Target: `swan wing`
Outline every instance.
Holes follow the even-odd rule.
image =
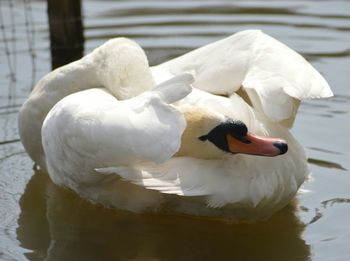
[[[181,141],[181,136],[186,126],[185,120],[183,116],[171,103],[175,102],[187,96],[192,91],[191,84],[194,78],[189,74],[181,74],[156,86],[155,88],[132,99],[120,102],[120,106],[125,110],[119,108],[114,111],[116,115],[110,114],[107,125],[110,124],[116,127],[107,129],[108,132],[112,131],[111,136],[117,130],[124,133],[123,142],[127,144],[125,155],[128,155],[129,149],[136,154],[138,160],[150,160],[158,163],[166,161],[174,155],[180,147]],[[120,147],[117,144],[116,148]]]
[[[286,123],[287,127],[291,127],[293,122],[299,105],[299,101],[305,99],[331,97],[333,94],[328,84],[318,71],[313,68],[303,57],[282,43],[271,37],[257,30],[255,39],[252,45],[252,51],[249,68],[242,83],[242,86],[248,94],[254,107],[265,113],[269,118],[275,122],[282,122]]]
[[[42,130],[42,140],[49,173],[56,173],[59,177],[62,173],[80,175],[80,173],[88,172],[99,166],[127,164],[133,164],[140,161],[151,161],[159,163],[167,160],[175,154],[180,146],[182,133],[186,127],[186,122],[182,114],[173,106],[167,102],[183,98],[191,91],[191,78],[186,76],[180,76],[164,84],[131,99],[120,101],[115,98],[109,93],[102,89],[91,89],[69,95],[57,103],[49,113],[44,122]],[[173,84],[177,88],[170,88]],[[86,168],[82,171],[82,165]]]
[[[169,161],[160,164],[144,163],[139,165],[129,166],[108,167],[96,169],[98,172],[106,174],[117,174],[125,180],[130,182],[136,185],[155,190],[167,194],[174,194],[184,196],[200,196],[211,195],[213,191],[212,187],[215,187],[215,178],[212,171],[217,165],[214,161],[208,164],[208,161],[192,158],[187,158],[173,158]],[[202,164],[200,165],[192,164],[195,162]],[[203,168],[203,164],[209,168]],[[198,167],[201,171],[199,176]]]
[[[191,74],[187,73],[184,73],[177,75],[172,78],[171,79],[166,81],[159,84],[153,88],[152,93],[154,93],[158,94],[165,103],[173,103],[182,99],[186,97],[192,90],[191,85],[194,81],[194,77]]]
[[[208,206],[219,207],[229,203],[241,202],[243,204],[251,205],[255,206],[264,200],[268,201],[278,200],[285,195],[293,195],[304,179],[307,171],[306,167],[306,163],[299,164],[298,158],[284,160],[273,158],[266,159],[252,156],[240,155],[238,158],[229,160],[208,160],[186,157],[178,157],[172,158],[168,161],[161,164],[148,163],[136,164],[132,166],[104,167],[95,170],[105,174],[115,174],[119,176],[124,180],[147,189],[155,190],[167,194],[173,194],[183,196],[206,196]],[[301,177],[297,177],[290,175],[284,171],[276,171],[276,169],[285,169],[288,164],[294,165],[292,171],[297,171]],[[292,153],[300,154],[300,150]]]
[[[290,128],[292,124],[301,99],[331,97],[333,93],[324,78],[300,55],[282,43],[258,30],[245,30],[229,37],[200,48],[152,68],[152,73],[157,81],[161,81],[175,74],[186,72],[192,73],[195,78],[193,86],[214,94],[230,96],[242,88],[248,95],[250,104],[257,110],[261,112],[274,122],[281,122]]]

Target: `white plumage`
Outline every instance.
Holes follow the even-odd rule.
[[[46,158],[47,169],[54,182],[65,186],[68,179],[71,186],[78,186],[82,183],[89,183],[90,173],[94,173],[94,168],[112,165],[133,165],[143,161],[151,161],[159,163],[169,160],[179,149],[181,140],[181,135],[186,125],[183,115],[166,102],[180,100],[191,91],[190,84],[193,80],[192,76],[187,74],[177,76],[153,90],[145,92],[135,97],[123,101],[118,100],[109,93],[102,89],[91,89],[69,95],[58,102],[48,114],[43,124],[42,131],[42,140]],[[173,91],[169,96],[169,89]]]
[[[46,168],[55,183],[72,189],[87,199],[117,208],[135,211],[157,211],[240,218],[256,218],[267,217],[287,204],[308,175],[306,159],[302,148],[288,131],[292,125],[301,99],[327,97],[333,94],[324,79],[304,58],[276,40],[259,31],[250,30],[241,32],[222,40],[200,48],[163,64],[150,68],[142,49],[128,39],[112,39],[80,60],[51,72],[40,81],[21,110],[19,121],[21,139],[28,153],[42,168]],[[197,139],[228,119],[243,121],[250,132],[258,135],[281,138],[287,142],[289,149],[286,154],[271,158],[240,154],[226,153],[210,141]],[[193,92],[189,86],[193,80]]]
[[[256,109],[266,114],[270,120],[276,121],[293,120],[300,100],[305,99],[329,97],[333,95],[325,79],[300,55],[280,42],[258,30],[246,30],[219,41],[200,48],[173,60],[152,68],[153,76],[158,83],[174,75],[184,72],[191,72],[195,78],[194,87],[214,94],[230,96],[241,88],[247,92],[250,99]]]

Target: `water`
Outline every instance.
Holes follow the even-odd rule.
[[[350,91],[348,87],[350,71],[350,1],[96,1],[84,1],[86,50],[89,51],[109,38],[122,35],[134,39],[145,48],[151,64],[156,64],[243,29],[258,28],[286,43],[306,57],[327,79],[336,96],[328,100],[306,101],[302,103],[293,132],[306,149],[312,174],[293,203],[268,221],[254,224],[238,224],[228,221],[177,216],[140,215],[101,208],[79,198],[75,194],[55,186],[44,173],[34,172],[32,163],[18,140],[17,121],[16,117],[21,104],[28,95],[33,84],[50,70],[48,33],[45,1],[13,1],[5,0],[0,2],[0,23],[5,26],[0,29],[0,167],[0,260],[218,260],[350,260],[350,228],[348,224],[350,216],[350,168],[349,135]]]

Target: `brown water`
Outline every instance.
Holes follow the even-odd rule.
[[[132,38],[144,46],[152,65],[244,29],[258,28],[286,43],[302,54],[326,77],[336,95],[331,100],[303,101],[293,132],[306,149],[313,175],[303,186],[294,203],[265,222],[253,224],[238,224],[225,220],[204,219],[176,216],[141,215],[105,209],[88,203],[72,193],[57,187],[42,173],[36,173],[18,138],[17,115],[20,105],[28,95],[33,84],[50,70],[48,33],[45,2],[38,1],[0,0],[0,208],[0,260],[225,260],[350,260],[350,151],[350,117],[350,1],[96,1],[84,1],[86,46],[87,52],[112,37],[121,35]]]

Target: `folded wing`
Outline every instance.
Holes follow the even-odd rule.
[[[175,107],[168,103],[181,99],[191,92],[191,76],[182,75],[136,97],[127,100],[119,101],[110,94],[102,89],[91,89],[70,95],[58,102],[49,113],[44,122],[42,130],[42,139],[48,167],[50,173],[69,173],[81,173],[88,172],[99,166],[105,166],[127,164],[132,164],[142,161],[164,162],[173,156],[180,147],[182,133],[187,125],[183,116]],[[81,170],[83,165],[86,170]]]

